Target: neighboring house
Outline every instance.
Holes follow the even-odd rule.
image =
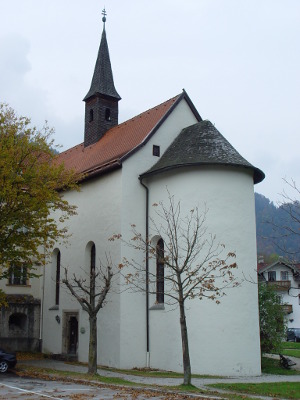
[[[288,328],[300,328],[300,264],[290,264],[281,257],[277,261],[267,266],[263,261],[259,259],[258,268],[259,281],[265,282],[276,290],[281,299],[282,304],[286,315]]]
[[[167,200],[168,194],[166,189],[180,201],[182,213],[189,213],[192,207],[206,203],[209,210],[206,223],[209,231],[217,235],[217,240],[226,245],[226,250],[237,252],[237,278],[242,280],[244,276],[252,273],[256,265],[256,247],[254,185],[264,179],[264,173],[246,161],[218,131],[212,123],[202,119],[185,91],[123,123],[118,124],[118,104],[120,97],[114,86],[105,29],[104,29],[90,89],[85,97],[85,125],[84,142],[60,154],[57,161],[84,174],[80,192],[70,191],[63,195],[72,204],[76,204],[78,214],[68,221],[70,237],[68,245],[57,243],[49,264],[45,269],[45,280],[43,310],[43,351],[56,354],[76,354],[80,361],[86,362],[88,358],[89,334],[88,315],[60,283],[64,267],[69,268],[69,275],[89,273],[91,266],[105,260],[105,254],[109,253],[114,264],[118,265],[125,256],[143,262],[143,256],[136,253],[121,241],[107,241],[114,234],[121,234],[126,241],[132,237],[131,223],[143,234],[149,221],[151,234],[151,219],[158,220],[151,204]],[[125,289],[124,279],[118,275],[118,286],[109,294],[107,303],[98,315],[98,363],[117,368],[149,367],[182,372],[182,357],[178,308],[165,304],[163,296],[147,295],[143,293],[131,293]],[[234,375],[260,375],[260,354],[257,286],[245,281],[242,286],[228,292],[219,305],[207,300],[195,300],[187,302],[187,319],[192,369],[194,373]],[[164,238],[154,236],[150,238],[162,250]],[[156,261],[151,259],[148,266],[154,272],[158,269]]]
[[[39,351],[41,339],[40,324],[41,303],[40,282],[40,278],[28,278],[26,267],[17,270],[12,267],[8,278],[0,280],[0,287],[7,296],[8,307],[2,306],[0,309],[0,347],[4,348],[8,351]]]

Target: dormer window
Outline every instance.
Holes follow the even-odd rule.
[[[105,120],[107,121],[111,121],[111,113],[109,108],[106,108],[105,113]]]
[[[92,122],[94,120],[94,116],[93,109],[90,109],[89,114],[89,122]]]

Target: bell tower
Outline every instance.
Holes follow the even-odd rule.
[[[110,60],[105,28],[106,16],[105,8],[102,12],[103,30],[99,49],[91,85],[89,90],[83,101],[85,101],[85,121],[84,144],[84,148],[95,143],[102,138],[102,137],[109,129],[118,124],[118,103],[121,98],[117,92],[114,85],[112,70]]]

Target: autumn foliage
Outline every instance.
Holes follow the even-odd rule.
[[[53,142],[50,138],[52,131],[46,124],[41,131],[31,126],[30,119],[17,116],[13,109],[4,104],[0,104],[0,263],[1,267],[0,278],[6,277],[11,265],[15,267],[26,265],[29,274],[33,265],[42,262],[44,258],[55,242],[66,237],[67,232],[64,223],[68,218],[76,213],[75,206],[69,204],[62,196],[63,190],[77,188],[76,182],[78,178],[73,171],[67,171],[64,166],[56,163],[56,154]],[[59,212],[58,220],[53,218],[53,212]]]

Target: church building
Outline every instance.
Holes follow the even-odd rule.
[[[116,268],[125,258],[143,260],[144,255],[137,254],[124,243],[132,238],[132,223],[142,235],[158,217],[151,205],[161,202],[168,203],[169,193],[180,203],[183,215],[196,206],[206,205],[208,210],[206,222],[209,232],[215,234],[218,240],[226,246],[226,251],[235,251],[237,266],[236,277],[242,283],[239,287],[229,290],[218,305],[207,299],[187,300],[186,307],[192,373],[203,374],[248,376],[261,374],[260,363],[259,323],[257,286],[243,278],[256,276],[256,239],[254,185],[264,180],[264,173],[244,159],[222,135],[211,122],[202,118],[185,91],[122,123],[117,120],[120,96],[115,88],[106,34],[104,16],[104,27],[91,85],[85,97],[85,124],[83,142],[59,154],[58,160],[83,175],[80,192],[70,191],[63,194],[69,203],[77,205],[77,214],[68,221],[68,243],[57,243],[44,275],[42,307],[42,352],[64,355],[73,354],[82,362],[87,362],[89,345],[89,316],[62,283],[64,268],[68,268],[69,276],[87,274],[92,263],[100,264],[108,254]],[[107,302],[98,314],[98,365],[127,369],[147,367],[182,372],[183,366],[178,307],[171,306],[163,297],[148,293],[127,290],[125,278],[118,274],[116,287],[108,295]],[[156,272],[156,260],[149,258],[149,268]],[[122,235],[123,240],[108,241],[115,234]],[[150,240],[162,243],[164,238],[152,237],[149,229]]]

